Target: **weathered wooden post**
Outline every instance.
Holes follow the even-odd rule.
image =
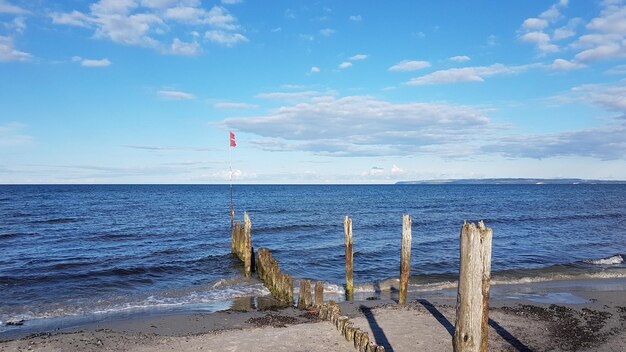
[[[231,238],[232,244],[231,242],[232,249],[232,253],[237,254],[238,254],[239,242],[239,234],[241,226],[241,225],[240,221],[237,221],[232,231],[232,240]]]
[[[244,212],[244,227],[243,250],[244,271],[246,277],[250,277],[252,270],[252,255],[253,257],[251,242],[251,229],[252,225],[249,217],[247,213],[248,212]]]
[[[311,289],[311,285],[309,280],[301,280],[300,283],[300,288],[299,292],[298,305],[297,305],[299,309],[305,309],[309,308],[312,304]]]
[[[412,240],[411,223],[412,223],[411,219],[409,215],[404,215],[402,225],[402,234],[401,255],[400,278],[400,289],[399,304],[405,304],[407,295],[409,277],[410,277],[411,250]]]
[[[345,250],[346,272],[346,300],[353,300],[353,251],[352,228],[352,221],[347,215],[344,220],[344,230]]]
[[[323,305],[323,297],[324,291],[323,284],[321,281],[317,281],[315,286],[314,293],[314,297],[315,307],[319,307]]]
[[[488,318],[488,298],[490,273],[485,271],[490,270],[492,229],[485,229],[483,222],[479,222],[478,227],[472,223],[463,225],[460,236],[460,263],[455,328],[455,333],[453,339],[453,348],[454,352],[476,351],[487,352]]]
[[[481,241],[482,275],[482,296],[483,300],[482,309],[481,338],[481,351],[484,352],[488,351],[488,337],[489,325],[488,326],[489,315],[490,279],[492,247],[492,229],[486,229],[483,221],[479,221],[478,226],[481,233]]]

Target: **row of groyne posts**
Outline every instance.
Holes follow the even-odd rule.
[[[479,220],[478,224],[464,222],[460,235],[460,261],[455,326],[455,330],[452,342],[454,351],[487,351],[489,298],[491,263],[492,229],[486,228],[483,222]],[[276,300],[290,305],[294,305],[294,279],[281,271],[278,262],[267,248],[259,248],[255,257],[251,241],[252,225],[248,214],[244,212],[244,222],[236,221],[232,230],[232,252],[243,262],[246,277],[250,277],[254,270]],[[315,302],[312,298],[311,281],[302,279],[300,283],[297,307],[301,309],[317,308],[320,319],[330,321],[349,342],[353,342],[358,351],[380,352],[385,350],[383,346],[378,345],[363,331],[353,325],[347,316],[343,316],[337,303],[331,300],[325,303],[323,297],[323,283],[318,281],[315,285]],[[406,305],[410,270],[412,237],[411,228],[412,222],[409,215],[403,215],[402,228],[399,304]],[[345,257],[346,263],[346,298],[352,301],[354,292],[353,277],[353,255],[352,220],[345,216],[344,223]]]

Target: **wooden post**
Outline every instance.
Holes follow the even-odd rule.
[[[323,305],[323,297],[324,289],[323,284],[321,281],[317,281],[315,286],[314,293],[314,297],[315,307],[319,307]]]
[[[488,297],[489,283],[490,274],[484,271],[490,268],[491,246],[491,239],[492,233],[491,229],[486,229],[482,223],[478,225],[464,223],[460,236],[460,262],[455,326],[455,333],[453,339],[453,348],[455,352],[467,351],[478,352],[487,352],[487,345]],[[485,284],[484,278],[488,278]]]
[[[347,215],[344,220],[344,230],[345,250],[346,272],[346,300],[353,300],[353,251],[352,228],[352,221]]]
[[[486,228],[483,221],[479,221],[478,226],[481,233],[481,240],[482,278],[482,295],[483,299],[482,310],[481,335],[481,351],[486,352],[488,349],[488,337],[489,325],[488,326],[489,315],[490,279],[492,247],[492,228]]]
[[[306,309],[310,308],[312,304],[311,289],[311,285],[309,280],[301,280],[300,283],[300,288],[298,301],[298,305],[297,305],[299,309]]]
[[[252,225],[249,217],[247,213],[248,212],[244,212],[244,236],[242,246],[245,276],[250,278],[252,270],[252,258],[251,233],[251,229]]]
[[[410,274],[411,253],[412,237],[411,226],[412,222],[409,215],[404,215],[402,225],[402,233],[401,256],[400,279],[400,289],[399,304],[405,304],[407,295],[408,285]]]
[[[232,244],[231,242],[232,249],[232,253],[236,254],[238,253],[239,243],[239,234],[241,226],[241,225],[240,221],[237,221],[232,231]]]

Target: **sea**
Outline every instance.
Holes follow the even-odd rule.
[[[349,215],[353,222],[355,295],[365,299],[393,290],[399,276],[402,218],[405,213],[412,217],[412,245],[410,293],[430,292],[453,287],[458,275],[460,230],[463,222],[483,220],[493,231],[492,280],[495,285],[626,277],[626,184],[540,185],[236,185],[232,189],[236,219],[242,219],[245,210],[252,220],[252,246],[269,248],[284,272],[295,278],[324,282],[326,297],[341,300],[344,294],[345,273],[343,219]],[[270,293],[256,277],[245,279],[242,263],[231,254],[230,215],[230,187],[226,185],[0,185],[0,335],[23,327],[11,323],[43,327],[63,321],[95,321],[121,315],[166,314],[181,312],[212,312],[230,308],[235,300],[268,297]]]

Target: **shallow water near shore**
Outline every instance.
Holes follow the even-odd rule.
[[[481,219],[494,230],[492,276],[495,284],[528,283],[626,277],[626,185],[435,185],[317,186],[261,186],[235,185],[234,200],[237,217],[247,210],[253,222],[252,241],[255,248],[268,247],[279,261],[282,269],[293,277],[324,281],[328,297],[343,295],[343,216],[348,215],[353,218],[356,293],[366,298],[394,292],[394,278],[398,275],[402,213],[413,216],[413,242],[410,292],[417,294],[454,288],[458,266],[458,236],[463,220],[475,221]],[[262,297],[270,294],[258,280],[242,278],[242,266],[230,253],[228,186],[141,185],[43,186],[0,186],[0,245],[3,249],[0,265],[0,325],[0,333],[16,328],[5,325],[9,320],[43,321],[71,317],[97,319],[112,314],[138,314],[187,310],[214,311],[229,307],[239,297]]]

